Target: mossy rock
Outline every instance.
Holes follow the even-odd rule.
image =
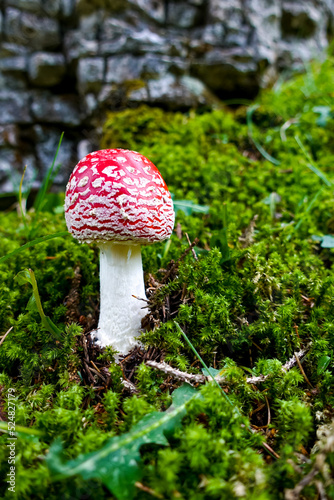
[[[76,8],[79,15],[89,15],[99,9],[104,9],[110,12],[119,12],[125,10],[127,7],[127,0],[76,0]]]

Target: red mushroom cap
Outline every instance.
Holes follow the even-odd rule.
[[[67,226],[72,235],[80,241],[116,241],[136,244],[148,244],[168,238],[173,230],[175,216],[171,196],[165,183],[160,173],[153,163],[137,152],[119,149],[105,149],[88,154],[76,165],[67,185],[65,200],[65,217]]]

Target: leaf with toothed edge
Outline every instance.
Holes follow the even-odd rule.
[[[172,406],[164,412],[153,412],[142,418],[128,433],[110,438],[102,448],[94,452],[79,456],[75,459],[64,462],[62,458],[64,449],[60,440],[56,440],[52,445],[46,458],[47,463],[55,481],[79,475],[86,479],[100,479],[108,488],[118,500],[131,500],[135,493],[135,482],[141,478],[140,459],[140,447],[144,444],[150,444],[168,445],[167,437],[179,426],[186,413],[186,404],[194,397],[199,397],[199,393],[187,383],[175,390],[172,396]]]

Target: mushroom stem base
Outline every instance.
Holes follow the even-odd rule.
[[[100,245],[100,315],[98,327],[94,334],[98,344],[102,347],[110,345],[121,354],[125,354],[135,345],[140,343],[134,339],[140,335],[141,320],[147,313],[144,301],[138,299],[146,299],[142,266],[141,249],[139,245],[133,245],[113,243],[105,243]]]

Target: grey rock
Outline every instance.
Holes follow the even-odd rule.
[[[105,9],[107,11],[111,14],[120,13],[126,10],[128,6],[127,0],[75,0],[75,4],[76,12],[80,16],[89,15],[97,10],[101,9]]]
[[[97,98],[95,94],[91,93],[87,93],[83,98],[85,117],[88,117],[92,115],[98,110],[99,104],[98,98]]]
[[[218,47],[230,48],[231,47],[246,47],[250,45],[249,38],[250,40],[251,28],[250,23],[246,21],[246,11],[240,0],[233,1],[229,0],[210,0],[208,7],[208,23],[198,31],[194,30],[190,46],[198,52],[204,52],[205,48],[202,43],[209,44]],[[247,5],[254,0],[248,0],[244,5]],[[259,12],[256,15],[261,16]]]
[[[13,43],[6,42],[2,42],[0,48],[0,58],[10,57],[25,56],[30,53],[27,47]]]
[[[166,19],[166,4],[164,0],[128,0],[128,4],[133,7],[139,9],[148,17],[157,22],[161,24],[165,23]]]
[[[116,83],[120,84],[128,80],[132,80],[139,79],[144,65],[145,59],[141,57],[135,57],[131,55],[126,55],[124,56],[119,56],[109,57],[107,60],[107,70],[105,79],[107,83]]]
[[[85,157],[85,156],[93,151],[93,147],[92,142],[88,139],[83,139],[78,143],[77,150],[77,155],[79,159],[81,159]]]
[[[126,50],[127,38],[125,35],[120,35],[119,37],[115,37],[113,40],[107,41],[101,41],[99,45],[99,54],[102,56],[108,56],[118,54],[123,52]]]
[[[27,60],[26,58],[21,56],[16,56],[18,57],[7,57],[0,59],[0,71],[3,73],[9,73],[18,75],[19,74],[26,73],[27,69]]]
[[[224,42],[225,30],[223,24],[219,22],[215,22],[217,23],[210,24],[204,27],[202,31],[200,36],[203,43],[214,46],[223,46]]]
[[[79,28],[78,28],[80,32],[82,37],[87,40],[93,40],[97,39],[100,28],[103,21],[103,11],[98,10],[88,15],[80,17],[79,22]]]
[[[125,49],[130,52],[138,54],[143,53],[156,53],[165,54],[169,51],[169,47],[164,38],[146,27],[138,31],[133,30],[131,34],[127,38]]]
[[[6,5],[9,6],[14,7],[18,9],[52,17],[57,15],[59,13],[61,0],[6,0]]]
[[[172,75],[167,75],[159,79],[148,81],[148,90],[149,94],[150,102],[156,104],[161,103],[165,101],[170,104],[173,104],[177,106],[181,102],[183,106],[191,106],[195,103],[193,99],[190,103],[189,97],[191,97],[191,93],[186,92],[185,88],[181,85],[179,81]]]
[[[321,18],[321,13],[314,3],[307,0],[301,3],[283,1],[282,6],[282,13],[281,26],[283,37],[293,36],[299,38],[308,38],[314,35],[317,29],[317,25]]]
[[[30,154],[21,155],[19,152],[12,149],[4,148],[0,148],[0,189],[3,194],[18,194],[22,175],[26,165],[23,188],[23,193],[31,187],[37,175],[36,164],[36,160],[34,156]]]
[[[39,166],[39,178],[43,179],[51,166],[57,149],[61,134],[61,130],[51,127],[51,128],[39,125],[35,125],[34,130],[36,138],[36,149]],[[54,181],[55,184],[64,185],[67,183],[69,176],[76,162],[76,155],[75,146],[73,141],[64,136],[56,161],[56,166],[61,165]]]
[[[108,104],[113,101],[117,94],[117,86],[114,84],[107,84],[103,85],[97,97],[97,102],[94,104],[98,106]]]
[[[183,58],[188,60],[189,54],[189,38],[183,34],[178,31],[171,30],[166,37],[166,43],[168,46],[168,53],[170,56]]]
[[[57,53],[38,52],[31,56],[29,63],[29,80],[36,86],[40,86],[47,87],[56,85],[60,83],[65,73],[65,59],[63,54]]]
[[[79,108],[79,102],[77,96],[73,95],[63,95],[59,96],[53,95],[47,92],[35,92],[31,108],[35,121],[42,123],[57,123],[66,125],[70,127],[74,127],[79,125],[81,120]]]
[[[75,0],[61,0],[60,10],[62,17],[66,18],[70,18],[74,13],[75,7]]]
[[[232,95],[240,94],[244,88],[244,94],[250,97],[255,96],[259,89],[258,70],[255,55],[250,49],[243,50],[238,48],[226,50],[218,49],[214,49],[206,54],[203,60],[194,62],[191,66],[192,74],[198,78],[206,84],[210,90],[218,93],[218,95],[228,97]]]
[[[243,10],[241,0],[210,0],[208,3],[208,24],[220,22],[233,26],[241,26],[242,24]]]
[[[62,0],[41,0],[41,14],[44,15],[51,17],[55,17],[59,15],[61,12],[62,4]]]
[[[2,88],[9,92],[26,91],[27,89],[27,79],[20,74],[11,74],[7,72],[4,72],[0,71],[0,92]],[[1,123],[1,119],[0,117],[0,121]]]
[[[277,55],[277,44],[281,35],[281,12],[280,5],[269,0],[250,0],[248,4],[247,13],[247,17],[248,19],[254,34],[254,44],[257,48],[257,53],[259,60],[264,60],[268,62],[268,64],[275,64]]]
[[[32,118],[30,112],[30,97],[31,97],[29,92],[1,90],[0,93],[0,107],[1,111],[0,116],[0,124],[9,124],[14,123],[21,124],[32,123]]]
[[[145,80],[157,78],[167,73],[171,65],[171,58],[167,56],[161,56],[154,54],[148,54],[141,58],[140,61],[141,70],[140,75],[141,79]]]
[[[103,55],[109,55],[121,53],[143,54],[149,52],[159,53],[164,54],[168,53],[169,48],[169,44],[166,39],[144,23],[139,26],[134,27],[118,19],[107,18],[103,24],[101,34],[100,53]]]
[[[40,17],[32,13],[24,12],[11,8],[7,8],[5,12],[6,17],[5,34],[8,42],[27,45],[33,50],[37,50],[58,47],[60,43],[60,28],[58,23],[55,19],[44,17]]]
[[[111,41],[115,38],[119,37],[123,34],[127,36],[131,33],[134,28],[133,26],[124,20],[117,17],[108,16],[104,18],[104,19],[101,25],[100,40]]]
[[[88,92],[97,92],[100,90],[104,76],[105,61],[104,58],[83,58],[79,60],[77,75],[78,85],[78,89],[80,94],[84,94]]]
[[[18,146],[19,136],[19,130],[16,124],[9,124],[7,125],[0,126],[0,145],[1,147],[6,146],[11,146],[15,147]]]
[[[197,23],[198,17],[200,12],[198,8],[194,5],[192,5],[185,1],[177,2],[173,1],[168,4],[167,17],[167,23],[173,26],[176,26],[180,28],[189,28],[194,27]]]
[[[75,30],[73,30],[66,33],[64,39],[64,48],[65,54],[67,61],[71,62],[76,60],[82,57],[87,57],[94,56],[98,54],[98,40],[89,40],[83,39],[80,32]]]
[[[116,54],[127,51],[126,44],[129,36],[130,36],[133,29],[128,23],[121,19],[110,17],[106,17],[103,22],[101,26],[99,53],[105,56]]]
[[[23,184],[22,188],[24,193],[30,189],[33,188],[37,189],[40,185],[40,183],[37,183],[36,180],[38,176],[37,161],[35,155],[31,154],[24,154],[20,160],[20,170],[26,167]],[[23,174],[23,169],[21,173]]]
[[[4,184],[5,190],[2,192],[18,192],[18,188],[20,183],[20,176],[18,172],[12,167],[18,167],[17,156],[14,150],[6,148],[0,148],[0,181],[3,186]]]
[[[206,88],[201,81],[191,77],[186,76],[179,78],[167,73],[166,75],[158,79],[148,81],[147,86],[132,92],[129,96],[130,103],[138,103],[145,102],[149,104],[159,105],[163,103],[168,105],[170,109],[181,109],[200,106],[204,104],[213,103],[214,98]]]
[[[323,56],[323,51],[317,44],[315,40],[311,39],[309,40],[301,40],[297,43],[295,40],[293,43],[287,41],[285,42],[281,42],[278,52],[277,59],[277,65],[280,71],[287,70],[288,67],[291,72],[296,71],[305,71],[305,64],[308,60],[308,56],[311,52],[319,61]]]
[[[6,5],[11,7],[15,7],[16,9],[20,9],[29,11],[34,12],[39,12],[41,7],[41,0],[6,0]]]

